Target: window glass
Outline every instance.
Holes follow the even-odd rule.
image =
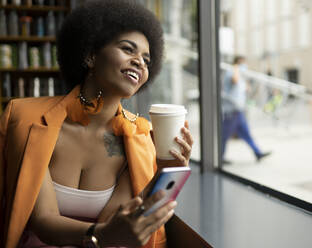
[[[266,1],[258,0],[221,0],[220,38],[221,70],[222,134],[220,141],[224,151],[222,158],[222,169],[226,171],[312,203],[312,168],[310,164],[312,160],[312,154],[310,150],[312,146],[312,71],[310,66],[312,47],[311,33],[312,23],[312,1],[286,0]]]

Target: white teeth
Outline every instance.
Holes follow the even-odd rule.
[[[133,76],[137,81],[139,79],[139,75],[136,73],[132,71],[125,71],[125,73],[131,76]]]

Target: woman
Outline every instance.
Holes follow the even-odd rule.
[[[61,71],[67,85],[71,90],[67,96],[21,99],[11,101],[1,119],[0,131],[1,141],[0,191],[1,195],[1,230],[5,230],[0,245],[7,248],[20,247],[50,247],[54,246],[119,247],[166,247],[166,240],[163,226],[173,214],[177,202],[170,202],[146,218],[141,214],[164,195],[160,192],[145,200],[143,190],[152,179],[157,169],[155,150],[150,134],[150,125],[147,120],[125,111],[120,104],[121,99],[131,97],[156,76],[160,68],[163,49],[163,36],[160,24],[152,13],[133,1],[107,0],[105,1],[91,1],[84,6],[75,10],[67,17],[57,37],[58,57]],[[187,166],[193,142],[187,124],[182,130],[184,138],[175,140],[181,145],[181,151],[171,151],[176,164]]]

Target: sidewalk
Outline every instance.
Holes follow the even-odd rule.
[[[257,163],[253,154],[249,147],[241,140],[230,140],[227,147],[226,159],[234,162],[230,165],[223,166],[224,170],[231,173],[277,190],[284,193],[294,196],[302,200],[312,203],[312,123],[310,113],[307,107],[301,106],[291,115],[287,119],[273,125],[272,120],[267,119],[257,110],[252,110],[248,116],[252,134],[255,140],[264,151],[272,151],[272,155]]]

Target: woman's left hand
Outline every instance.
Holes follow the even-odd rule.
[[[193,142],[193,138],[190,132],[189,127],[188,121],[185,121],[184,127],[182,129],[181,127],[182,138],[178,137],[175,138],[175,140],[179,145],[181,149],[178,151],[174,150],[170,150],[170,154],[176,158],[177,159],[171,160],[163,160],[157,159],[157,164],[158,168],[168,167],[177,166],[188,166],[191,154]]]
[[[189,125],[188,121],[185,121],[184,126],[185,127],[181,128],[182,138],[178,137],[175,138],[175,140],[179,145],[181,149],[182,150],[178,151],[174,150],[175,149],[170,150],[170,152],[176,159],[179,163],[185,166],[188,166],[191,154],[193,142],[193,138],[191,134],[189,129]]]

